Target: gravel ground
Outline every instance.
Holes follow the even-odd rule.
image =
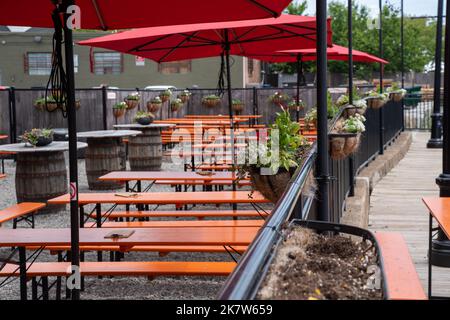
[[[151,280],[144,277],[119,277],[98,279],[94,277],[85,278],[85,290],[81,294],[82,299],[90,299],[94,300],[107,299],[200,299],[214,299],[225,281],[225,277],[161,277]],[[132,261],[230,261],[231,259],[228,254],[190,253],[171,253],[167,256],[162,258],[156,253],[139,253],[134,252],[125,254],[125,260]],[[4,208],[16,203],[14,178],[15,166],[13,161],[7,160],[5,163],[7,178],[0,180],[0,208]],[[36,228],[65,228],[70,227],[69,211],[65,210],[55,214],[41,214],[36,217]],[[13,299],[19,299],[19,279],[1,286],[3,279],[0,279],[0,300]],[[79,184],[80,192],[89,192],[85,173],[84,160],[79,160]],[[164,161],[162,171],[182,171],[181,167]],[[39,256],[38,261],[56,261],[56,257],[44,252]],[[155,191],[174,191],[168,186],[155,185],[151,190]],[[96,253],[87,253],[85,261],[96,261]],[[2,248],[0,252],[0,257],[9,256],[10,248]],[[173,206],[166,206],[158,210],[174,210]],[[251,206],[240,206],[239,209],[252,209]],[[11,223],[5,223],[3,228],[11,228]],[[204,209],[211,209],[215,207],[204,206]],[[110,258],[106,252],[103,257]],[[50,298],[54,297],[53,290]],[[118,206],[117,210],[121,210]]]

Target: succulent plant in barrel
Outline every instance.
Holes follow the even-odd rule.
[[[152,123],[155,117],[153,113],[142,111],[138,111],[135,116],[134,119],[135,122],[142,125],[148,125]]]
[[[189,90],[184,90],[179,94],[178,98],[180,98],[181,99],[183,103],[187,103],[189,101],[192,94]]]
[[[139,105],[140,97],[139,93],[135,92],[135,93],[129,95],[123,100],[125,101],[127,105],[127,109],[130,110],[135,108]]]
[[[172,100],[170,104],[171,111],[174,112],[178,112],[181,108],[183,105],[183,101],[179,98],[175,98],[177,99]]]
[[[120,103],[116,103],[113,107],[113,114],[115,118],[119,118],[123,116],[124,116],[125,112],[126,112],[127,108],[128,107],[126,102],[118,102]]]
[[[205,107],[212,108],[217,107],[221,102],[221,98],[218,96],[214,94],[210,95],[208,95],[203,97],[202,99],[202,103]]]
[[[147,102],[147,110],[152,113],[155,113],[159,111],[163,103],[160,97],[158,96],[155,97],[151,99],[151,100]]]
[[[26,145],[29,145],[35,147],[39,147],[48,145],[53,142],[53,130],[44,128],[45,129],[37,129],[35,128],[29,131],[25,131],[23,135],[19,137],[21,141],[25,142]]]
[[[169,89],[168,89],[164,91],[159,95],[163,103],[164,103],[170,100],[170,99],[172,95],[172,91]]]
[[[283,112],[278,113],[274,124],[270,125],[270,133],[267,137],[267,146],[261,145],[261,135],[258,147],[249,150],[249,154],[253,154],[250,158],[257,159],[257,163],[244,166],[240,169],[240,176],[243,173],[249,173],[254,188],[262,193],[266,198],[275,203],[277,202],[283,193],[296,169],[303,161],[310,146],[309,142],[300,134],[300,125],[291,119],[288,111],[283,109]],[[277,147],[278,151],[273,150]]]
[[[244,110],[244,103],[239,99],[233,99],[232,102],[232,107],[233,111],[239,114],[240,113]]]

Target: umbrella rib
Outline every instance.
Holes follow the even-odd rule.
[[[150,45],[162,40],[163,40],[170,37],[174,35],[175,34],[169,34],[157,38],[135,47],[129,50],[128,52],[138,51],[148,51],[141,48],[147,47],[145,46]]]
[[[238,35],[237,35],[235,30],[233,28],[232,32],[235,38],[237,39],[239,38]],[[239,48],[242,54],[244,51],[244,50],[241,44],[242,43],[238,43]]]
[[[188,36],[184,35],[186,37],[181,41],[177,44],[177,45],[173,47],[165,54],[159,59],[158,60],[159,64],[160,63],[175,51],[180,48],[183,44],[189,41],[191,37],[196,35],[198,32],[199,31],[195,32],[191,35]]]
[[[91,0],[91,2],[94,8],[98,19],[101,27],[103,30],[107,30],[108,29],[104,21],[104,19],[99,7],[97,0]]]
[[[271,14],[275,18],[279,16],[279,14],[273,10],[264,5],[259,2],[255,0],[246,0],[249,2],[253,4],[264,11],[265,11]]]

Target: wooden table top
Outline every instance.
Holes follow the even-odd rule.
[[[430,213],[436,220],[446,235],[450,238],[450,198],[438,197],[427,197],[422,199],[424,203],[428,209]]]
[[[120,247],[129,247],[145,245],[247,245],[251,243],[260,228],[254,227],[220,228],[214,227],[188,227],[184,228],[136,228],[130,229],[122,228],[118,229],[104,228],[83,228],[79,229],[80,240],[79,242],[80,246],[103,246],[116,245]],[[33,229],[29,228],[9,229],[0,229],[0,247],[25,246],[69,246],[71,242],[71,233],[69,228],[57,229]],[[117,232],[120,230],[133,230],[134,232],[129,238],[121,239],[106,239],[105,236],[112,232]]]
[[[0,139],[4,139],[8,138],[8,135],[0,135]]]
[[[231,117],[228,115],[185,115],[184,118],[191,119],[203,118],[208,119],[213,118],[223,118],[228,119]],[[262,115],[234,115],[234,118],[238,118],[257,119],[262,118]]]
[[[114,171],[98,178],[99,180],[106,181],[149,181],[172,180],[177,180],[181,181],[192,180],[210,181],[215,180],[233,180],[237,179],[236,173],[230,172],[212,172],[207,175],[196,172],[183,172],[161,171],[144,171],[140,172],[136,171]]]
[[[131,136],[141,135],[142,133],[141,131],[135,130],[100,130],[98,131],[91,131],[81,132],[77,133],[77,137],[84,138],[93,138],[97,139],[112,138],[117,138]]]
[[[0,145],[0,151],[12,152],[17,153],[29,153],[50,152],[54,152],[67,151],[69,148],[69,143],[62,141],[54,141],[46,146],[38,147],[26,146],[26,143],[20,143]],[[77,142],[77,148],[79,149],[86,148],[88,145],[82,142]]]
[[[127,194],[125,193],[80,193],[78,201],[79,205],[96,204],[146,204],[163,205],[178,204],[182,205],[191,204],[221,204],[268,203],[269,201],[262,196],[259,192],[255,192],[250,196],[250,191],[212,191],[210,192],[153,192],[139,193],[133,197],[125,197],[116,194]],[[69,193],[61,196],[48,200],[48,204],[67,204],[70,202]]]

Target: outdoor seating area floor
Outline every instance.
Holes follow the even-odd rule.
[[[227,277],[203,277],[160,277],[150,280],[146,277],[104,277],[100,279],[96,277],[85,277],[85,291],[81,292],[81,298],[90,300],[111,299],[199,299],[214,299]],[[170,253],[164,257],[159,257],[157,252],[132,252],[125,254],[125,261],[233,261],[227,253]],[[3,208],[15,204],[15,191],[14,179],[15,163],[8,159],[5,163],[6,178],[0,181],[0,207]],[[40,214],[36,216],[36,228],[70,228],[70,214],[68,209],[55,214]],[[0,289],[0,300],[20,299],[19,278],[17,278]],[[79,192],[95,192],[88,189],[84,160],[78,160],[79,182]],[[164,161],[161,171],[182,171],[181,166]],[[43,251],[37,261],[57,261],[57,256],[50,255],[47,251]],[[170,186],[160,185],[154,185],[151,191],[175,191]],[[97,252],[86,253],[86,261],[97,261]],[[0,248],[0,257],[6,257],[12,252],[10,248]],[[215,206],[196,206],[197,210],[215,209]],[[238,209],[254,209],[249,205],[239,205]],[[174,206],[165,206],[157,210],[173,210]],[[109,252],[103,252],[103,260],[109,259]],[[2,228],[12,228],[12,223],[5,223]],[[50,290],[50,298],[54,300],[54,290]],[[271,205],[262,205],[263,208],[271,209]],[[229,209],[229,207],[222,206],[223,209]],[[62,297],[66,296],[63,289]],[[122,210],[119,205],[116,210]],[[125,192],[120,189],[116,192]],[[28,294],[31,298],[31,289]],[[86,206],[87,209],[93,206]],[[1,284],[4,279],[0,279]],[[112,192],[108,190],[103,192]]]

